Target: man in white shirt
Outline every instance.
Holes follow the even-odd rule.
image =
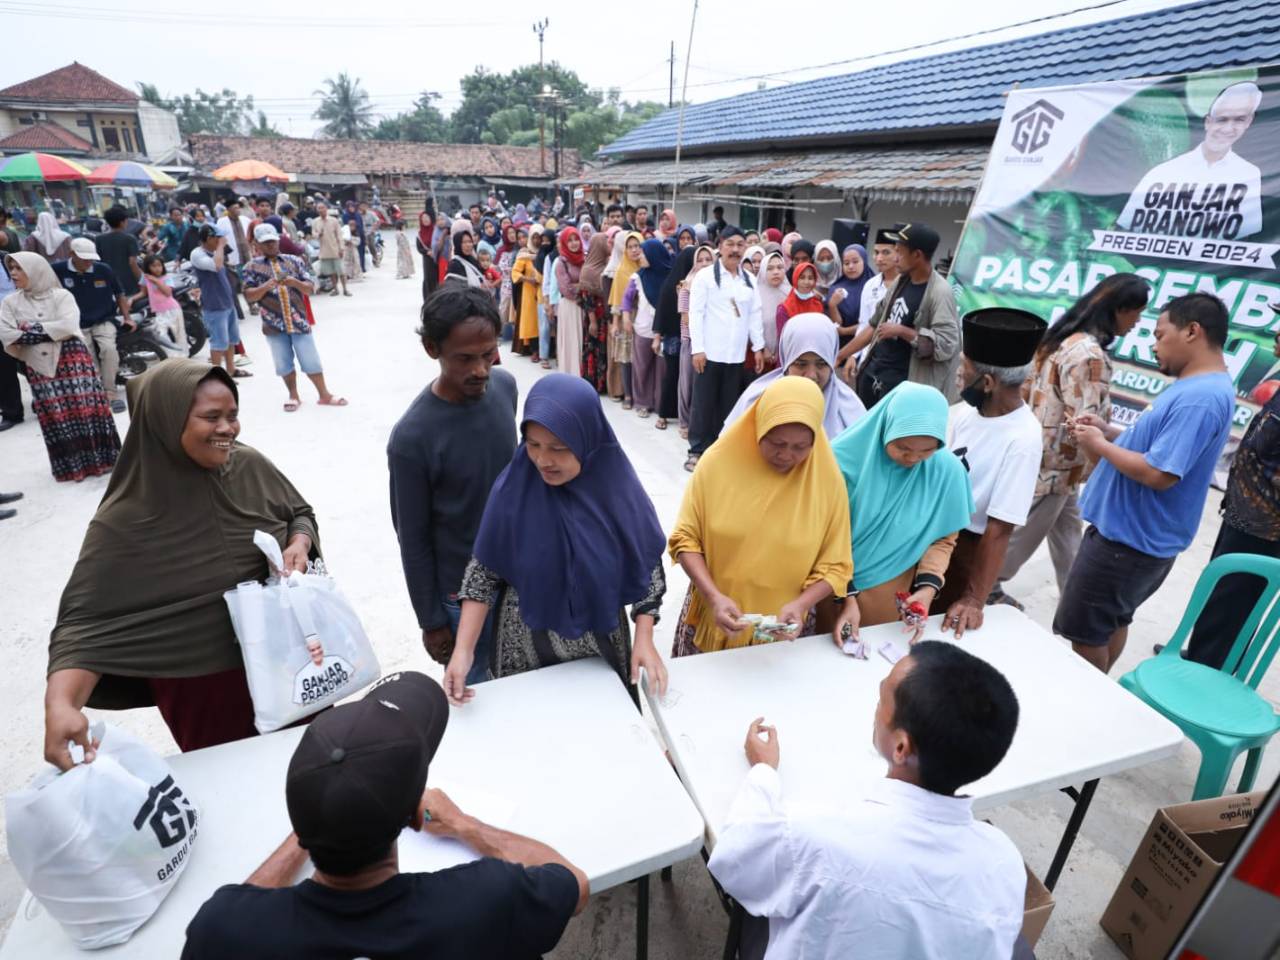
[[[1115,226],[1120,230],[1169,236],[1232,240],[1246,238],[1262,230],[1261,179],[1259,168],[1234,152],[1232,148],[1251,126],[1262,99],[1261,89],[1252,81],[1229,85],[1215,99],[1204,119],[1205,137],[1198,146],[1149,170],[1133,191]]]
[[[899,274],[896,252],[896,244],[893,238],[895,231],[902,228],[905,224],[895,224],[890,228],[877,231],[872,252],[872,257],[876,275],[864,285],[861,297],[859,316],[864,324],[869,322],[880,302],[897,281]]]
[[[242,288],[241,267],[253,257],[247,237],[252,220],[242,213],[240,201],[234,197],[226,204],[226,213],[215,222],[220,234],[227,238],[226,249],[226,264],[233,287],[233,302],[238,317],[243,320],[243,313],[238,298]],[[251,304],[249,312],[256,315],[258,306]]]
[[[689,456],[684,467],[691,472],[701,455],[718,438],[725,419],[744,389],[745,361],[749,341],[757,373],[762,371],[764,340],[759,293],[747,272],[740,267],[746,247],[744,234],[736,227],[728,226],[720,233],[719,258],[710,268],[699,271],[690,290],[689,325],[693,368],[695,372]]]
[[[1022,924],[1027,875],[1017,848],[1001,831],[972,817],[972,800],[955,792],[987,775],[1002,761],[1017,728],[1018,702],[1008,681],[990,664],[947,642],[925,641],[912,646],[881,683],[871,742],[888,765],[885,779],[870,783],[861,797],[832,797],[829,809],[792,809],[783,800],[778,733],[758,719],[749,727],[745,749],[750,768],[707,865],[718,882],[749,914],[769,920],[766,957],[844,960],[930,960],[934,958],[1010,958]],[[759,956],[758,945],[744,943],[740,957]]]
[[[958,377],[961,401],[950,408],[946,445],[968,469],[975,506],[969,526],[960,532],[947,572],[945,584],[933,606],[944,610],[943,629],[954,629],[957,637],[982,625],[985,606],[1003,564],[1012,530],[1026,523],[1038,477],[1042,451],[1041,425],[1023,399],[1022,386],[1031,375],[1035,352],[1047,327],[1046,321],[1025,311],[995,307],[970,312],[962,320],[963,352]]]

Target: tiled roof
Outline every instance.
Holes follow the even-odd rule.
[[[548,180],[553,175],[554,163],[550,149],[546,155],[547,172],[541,172],[538,148],[468,144],[436,144],[399,141],[301,139],[194,135],[190,139],[191,152],[197,169],[207,172],[232,161],[252,158],[266,161],[290,173],[421,174],[439,177],[522,178]],[[572,175],[582,167],[577,150],[565,150],[563,173]]]
[[[1280,5],[1274,0],[1202,0],[1197,3],[891,64],[690,106],[684,112],[683,149],[706,149],[732,144],[772,145],[795,141],[868,139],[936,129],[994,128],[1003,110],[1003,94],[1014,86],[1041,87],[1113,79],[1186,73],[1204,69],[1280,61]],[[601,149],[611,157],[674,151],[678,111],[670,110]]]
[[[69,65],[0,90],[0,100],[16,99],[52,102],[105,102],[136,103],[139,99],[138,94],[119,85],[94,70],[76,62]]]
[[[680,188],[735,187],[739,190],[820,187],[856,194],[872,201],[969,202],[980,183],[990,149],[988,144],[958,144],[954,145],[895,147],[867,147],[805,152],[730,154],[682,158],[678,175]],[[634,187],[670,185],[676,177],[671,159],[626,161],[589,171],[573,182]]]
[[[43,151],[57,153],[90,153],[94,149],[91,143],[59,125],[51,122],[38,122],[20,129],[7,137],[0,139],[0,151]]]

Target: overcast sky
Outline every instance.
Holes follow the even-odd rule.
[[[575,70],[590,86],[622,88],[624,100],[667,100],[671,41],[676,43],[676,94],[683,80],[693,0],[638,5],[554,0],[532,3],[501,0],[469,4],[430,4],[415,0],[384,0],[376,4],[313,0],[293,5],[169,5],[147,0],[0,0],[0,22],[11,41],[0,64],[0,88],[78,60],[131,89],[140,81],[154,82],[167,95],[228,87],[242,95],[251,93],[273,123],[286,135],[311,136],[319,125],[312,117],[321,81],[345,70],[360,79],[380,116],[405,111],[422,90],[439,91],[446,114],[460,103],[459,79],[480,65],[499,73],[539,58],[533,20],[546,18],[545,57]],[[702,102],[754,89],[763,80],[769,86],[858,70],[883,59],[874,55],[940,40],[944,45],[888,56],[898,60],[1179,4],[1178,0],[1015,0],[822,3],[793,9],[763,0],[699,0],[688,79],[690,102]],[[1050,16],[1094,6],[1065,17],[965,40],[965,35]]]

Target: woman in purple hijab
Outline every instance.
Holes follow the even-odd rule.
[[[665,691],[667,671],[653,643],[653,631],[666,587],[662,558],[666,541],[652,504],[607,421],[595,389],[580,377],[555,372],[540,379],[527,396],[522,425],[523,442],[492,488],[458,596],[462,609],[455,649],[445,674],[444,687],[453,705],[463,705],[475,695],[465,684],[479,632],[491,606],[497,607],[490,669],[496,678],[586,657],[603,656],[638,701],[639,670],[644,667],[651,689],[660,695]],[[625,607],[636,624],[634,646]]]

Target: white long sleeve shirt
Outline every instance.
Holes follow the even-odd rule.
[[[764,339],[760,297],[753,280],[749,284],[741,267],[736,275],[720,265],[718,287],[715,281],[717,264],[698,271],[690,291],[689,326],[692,354],[705,354],[707,360],[720,363],[741,363],[745,361],[748,341],[755,352],[764,349]]]
[[[964,957],[968,960],[1008,960],[1023,921],[1026,875],[1019,851],[1001,831],[973,818],[969,798],[941,796],[900,780],[882,779],[870,784],[865,794],[823,811],[789,811],[783,801],[780,775],[768,765],[758,764],[749,770],[707,866],[726,891],[751,914],[769,918],[768,958],[814,960],[923,960]]]
[[[226,264],[234,266],[248,262],[250,258],[250,250],[241,251],[238,246],[234,230],[229,216],[225,215],[218,219],[217,226],[224,231],[227,239],[226,248]],[[252,222],[249,217],[241,214],[239,218],[242,234],[247,245],[250,240],[249,229]]]

